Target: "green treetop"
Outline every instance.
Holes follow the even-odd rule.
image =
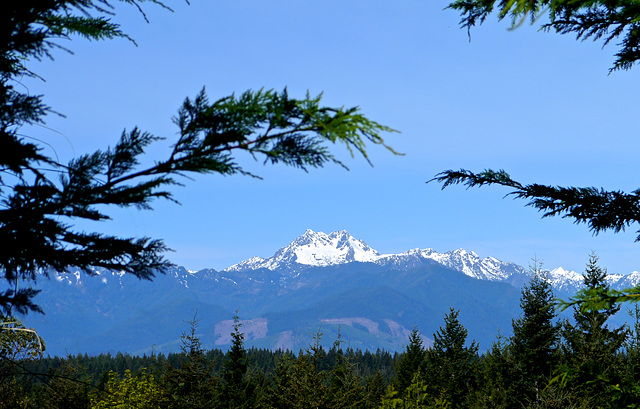
[[[434,333],[434,339],[433,346],[427,350],[425,365],[425,380],[427,378],[433,399],[442,398],[453,407],[463,407],[467,398],[476,386],[476,373],[479,369],[478,360],[478,344],[474,341],[467,347],[468,330],[458,320],[459,311],[451,308],[449,313],[445,315],[445,325]]]
[[[594,407],[605,407],[607,403],[613,400],[613,396],[617,393],[613,385],[620,384],[623,370],[621,358],[618,354],[623,346],[629,334],[626,327],[614,328],[609,328],[606,321],[620,310],[619,304],[610,304],[598,309],[584,309],[574,306],[574,325],[566,324],[563,332],[566,340],[566,350],[567,367],[563,375],[564,381],[575,391],[574,395],[583,401],[586,405]],[[591,290],[609,291],[609,285],[606,280],[607,272],[597,265],[598,258],[592,253],[583,276],[585,288]]]
[[[415,326],[409,336],[409,342],[399,360],[396,367],[396,373],[395,388],[401,395],[411,383],[414,377],[422,366],[424,362],[426,352],[423,343],[421,334]]]
[[[523,287],[520,303],[523,314],[512,322],[513,334],[510,339],[509,358],[511,365],[511,373],[508,380],[512,393],[507,394],[507,400],[511,400],[510,405],[516,405],[531,404],[540,400],[541,393],[551,378],[557,362],[556,352],[559,340],[559,326],[554,322],[556,315],[554,297],[552,288],[536,261],[531,269],[532,275],[530,282]],[[512,399],[525,399],[517,402]]]

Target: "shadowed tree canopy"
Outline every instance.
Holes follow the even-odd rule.
[[[249,175],[236,160],[236,152],[248,152],[256,159],[271,164],[282,164],[305,170],[332,163],[342,165],[329,150],[331,144],[343,144],[352,155],[360,154],[368,161],[366,149],[371,143],[394,151],[385,144],[381,135],[393,130],[365,117],[357,108],[335,108],[321,105],[321,96],[292,99],[287,93],[270,90],[249,91],[210,101],[204,89],[194,98],[187,98],[174,118],[178,133],[167,157],[157,158],[151,166],[141,166],[141,159],[149,145],[164,138],[138,129],[124,130],[115,146],[74,158],[67,165],[46,154],[43,148],[46,143],[31,137],[22,130],[25,126],[44,122],[45,116],[54,112],[44,101],[42,95],[29,95],[19,83],[22,77],[41,78],[27,67],[27,61],[53,57],[54,50],[63,49],[58,40],[79,36],[91,40],[121,38],[130,39],[113,20],[114,4],[123,3],[137,7],[144,16],[141,6],[145,2],[169,8],[157,0],[22,0],[0,2],[0,244],[0,274],[6,288],[0,291],[0,308],[5,312],[41,311],[32,299],[38,292],[28,286],[39,275],[46,275],[52,271],[63,273],[70,267],[80,268],[90,275],[98,267],[123,271],[144,279],[151,279],[156,273],[164,271],[172,264],[162,256],[167,249],[162,240],[147,238],[124,238],[74,228],[74,221],[83,220],[101,221],[110,219],[103,209],[116,206],[149,209],[155,198],[174,200],[169,187],[181,184],[181,177],[191,174]]]

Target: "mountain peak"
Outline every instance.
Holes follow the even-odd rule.
[[[354,238],[345,230],[335,231],[328,234],[307,229],[304,233],[295,239],[288,245],[279,249],[271,258],[254,257],[234,265],[224,270],[234,272],[262,269],[274,270],[285,269],[290,273],[297,271],[301,268],[312,267],[323,267],[354,262],[373,262],[378,264],[405,268],[409,266],[419,266],[427,260],[431,260],[475,278],[496,281],[504,280],[515,273],[523,273],[524,269],[512,263],[504,263],[492,257],[480,258],[475,252],[459,249],[445,253],[439,253],[432,249],[415,249],[399,254],[386,254],[382,255],[367,245],[364,241]]]
[[[266,259],[256,258],[239,263],[228,268],[224,271],[239,271],[247,269],[265,268],[270,270],[274,270],[281,267],[296,264],[307,266],[325,266],[348,263],[353,261],[370,262],[377,260],[380,256],[378,252],[367,245],[364,241],[354,238],[345,230],[335,231],[328,234],[307,229],[303,234],[295,239],[287,246],[280,249],[271,257]]]
[[[363,262],[376,260],[379,256],[378,252],[370,247],[364,242],[353,237],[345,230],[331,232],[329,235],[323,232],[317,232],[307,229],[304,234],[297,238],[287,246],[282,248],[269,260],[279,265],[293,263],[311,266],[324,266],[347,263],[354,261],[358,261]]]

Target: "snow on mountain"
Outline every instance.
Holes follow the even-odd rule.
[[[633,271],[633,272],[627,275],[619,276],[622,278],[618,281],[623,283],[624,284],[620,287],[622,288],[635,287],[639,285],[640,285],[640,272],[637,271]]]
[[[441,253],[429,248],[415,248],[399,254],[381,254],[361,240],[354,238],[346,230],[336,231],[329,234],[307,230],[303,234],[268,258],[254,257],[237,263],[219,272],[208,268],[198,272],[188,270],[183,267],[177,267],[168,272],[167,277],[179,282],[182,287],[189,288],[197,282],[216,281],[214,282],[239,280],[237,273],[242,273],[245,277],[240,279],[256,282],[268,281],[277,282],[284,286],[291,280],[299,276],[301,271],[311,267],[323,267],[354,262],[368,262],[395,269],[404,270],[415,268],[434,262],[477,279],[492,281],[502,281],[518,287],[528,282],[530,271],[512,262],[503,262],[493,257],[480,258],[475,252],[462,249]],[[571,293],[581,288],[583,284],[582,274],[559,267],[547,272],[549,282],[558,290]],[[618,274],[607,274],[607,280],[612,288],[621,289],[640,285],[640,272],[636,271],[626,275]],[[123,272],[107,271],[103,269],[94,269],[91,275],[99,276],[100,280],[88,280],[92,283],[124,285],[123,280],[134,279]],[[84,278],[85,274],[78,270],[71,270],[65,274],[51,273],[51,278],[58,282],[82,286],[86,285]],[[262,269],[270,270],[274,275],[262,276],[252,272]],[[155,281],[162,279],[160,274]],[[231,274],[226,276],[220,273]]]
[[[479,279],[494,281],[499,281],[504,280],[516,273],[523,273],[525,269],[513,263],[506,263],[492,257],[480,258],[474,251],[469,252],[463,249],[452,251],[445,253],[439,253],[432,249],[413,249],[404,253],[387,255],[383,255],[376,261],[378,264],[391,265],[398,267],[411,267],[419,265],[424,260],[432,260],[449,268],[462,272],[466,275]]]
[[[309,267],[322,267],[353,262],[369,262],[388,267],[404,270],[417,267],[430,262],[435,262],[474,278],[492,281],[505,281],[517,286],[526,283],[530,274],[528,270],[512,262],[503,262],[493,257],[480,258],[475,252],[462,249],[441,253],[429,248],[423,249],[416,248],[400,254],[381,254],[367,245],[364,241],[355,238],[345,231],[336,231],[329,234],[307,230],[304,234],[294,240],[288,245],[278,250],[273,256],[268,258],[254,257],[227,268],[222,272],[247,272],[260,269],[266,269],[271,271],[282,270],[293,273]],[[559,267],[546,272],[550,283],[559,290],[572,292],[582,287],[583,281],[582,274]],[[634,272],[628,275],[608,274],[607,279],[613,288],[624,288],[640,285],[640,272]]]
[[[234,271],[255,270],[261,268],[267,260],[261,257],[255,256],[236,264],[229,267],[222,271]]]
[[[548,279],[552,286],[557,289],[566,290],[577,289],[581,287],[583,283],[583,278],[582,274],[572,271],[567,270],[561,267],[548,271]]]
[[[548,272],[550,282],[555,289],[573,292],[578,290],[583,287],[583,278],[582,274],[574,271],[570,271],[559,267]],[[612,289],[621,289],[638,286],[640,283],[640,272],[635,271],[629,274],[607,274],[606,280]]]
[[[419,266],[429,261],[434,261],[452,269],[462,272],[467,275],[475,278],[496,281],[504,280],[513,275],[526,272],[523,268],[513,263],[506,263],[491,257],[481,258],[475,253],[460,249],[444,253],[439,253],[432,249],[414,249],[398,254],[381,254],[367,245],[364,241],[356,239],[344,230],[333,232],[329,234],[307,230],[304,234],[294,240],[287,246],[280,249],[271,258],[254,257],[222,270],[226,272],[236,272],[254,270],[264,268],[272,271],[277,269],[302,267],[325,266],[355,262],[371,262],[381,265],[405,269]]]
[[[640,272],[634,271],[629,274],[625,275],[619,274],[608,274],[606,278],[612,288],[619,289],[633,287],[640,285]]]
[[[79,269],[66,271],[68,273],[61,273],[54,271],[49,272],[49,276],[54,280],[58,282],[63,282],[68,285],[84,285],[84,279],[88,274]],[[122,271],[119,272],[115,271],[110,271],[99,268],[90,268],[91,275],[101,277],[99,281],[103,284],[106,284],[114,278],[120,281],[126,273]]]
[[[333,232],[329,234],[307,230],[304,234],[297,238],[287,246],[277,251],[274,256],[266,259],[259,257],[254,257],[229,267],[222,271],[240,271],[263,268],[274,270],[286,266],[290,266],[295,263],[306,266],[325,266],[348,263],[353,261],[368,262],[376,260],[381,256],[363,241],[356,239],[344,230]]]

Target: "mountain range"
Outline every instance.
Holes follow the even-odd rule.
[[[400,350],[406,345],[409,332],[415,327],[420,330],[427,345],[450,308],[460,309],[460,321],[482,348],[488,348],[498,333],[509,335],[512,319],[519,315],[520,288],[529,280],[530,272],[521,266],[491,257],[481,258],[473,252],[460,249],[441,254],[431,249],[414,249],[398,254],[381,254],[343,230],[328,234],[308,230],[269,258],[254,257],[219,271],[212,269],[193,271],[178,266],[150,281],[141,281],[124,273],[95,269],[90,276],[80,271],[50,274],[50,279],[39,279],[38,286],[42,291],[36,299],[47,315],[31,314],[22,318],[25,324],[36,329],[46,342],[48,354],[55,355],[86,353],[91,354],[125,352],[134,354],[179,351],[181,335],[190,320],[198,320],[198,334],[206,348],[229,346],[235,311],[240,316],[247,346],[273,349],[280,348],[294,350],[307,347],[319,333],[324,345],[331,345],[339,336],[350,348]],[[559,267],[547,272],[557,297],[566,298],[581,287],[582,275]],[[636,286],[640,281],[640,272],[624,275],[608,275],[612,288]]]

